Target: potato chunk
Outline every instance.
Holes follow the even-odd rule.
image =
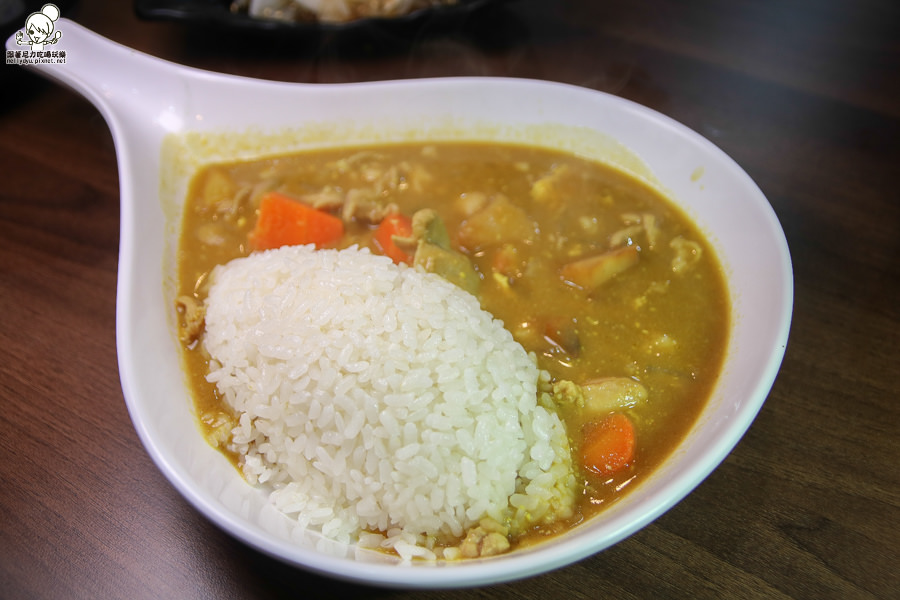
[[[535,224],[520,207],[514,205],[506,197],[501,195],[495,198],[483,208],[473,214],[461,223],[458,232],[458,240],[462,247],[470,251],[477,250],[509,242],[529,241],[535,238],[537,228]]]
[[[597,414],[603,414],[616,410],[631,408],[648,400],[648,392],[646,387],[636,380],[626,377],[608,377],[587,382],[581,386],[583,397],[583,407],[586,412]]]
[[[637,248],[633,246],[624,246],[599,255],[584,258],[565,264],[560,271],[560,275],[565,281],[585,290],[592,291],[598,288],[619,274],[636,265],[639,259]]]

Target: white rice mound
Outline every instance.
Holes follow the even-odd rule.
[[[572,515],[575,482],[565,428],[544,394],[538,394],[539,371],[534,361],[493,316],[481,309],[475,297],[437,276],[396,264],[365,249],[317,250],[310,246],[294,246],[253,254],[216,268],[211,275],[203,343],[211,358],[209,378],[238,417],[230,448],[240,454],[242,473],[250,483],[269,486],[274,505],[307,527],[337,541],[393,549],[403,558],[455,558],[459,553],[442,552],[487,517],[507,527],[513,536],[529,526]]]

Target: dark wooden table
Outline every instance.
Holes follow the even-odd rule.
[[[118,184],[114,149],[107,125],[87,101],[16,67],[3,65],[0,116],[0,586],[2,598],[540,598],[897,598],[900,588],[900,187],[900,4],[891,0],[696,1],[519,0],[493,12],[450,24],[428,23],[402,36],[372,32],[359,36],[268,37],[136,18],[129,3],[67,2],[66,15],[116,41],[180,63],[213,70],[287,81],[335,82],[451,75],[518,76],[562,81],[617,94],[656,109],[701,132],[735,158],[760,185],[783,224],[794,261],[796,293],[792,333],[781,373],[758,419],[729,458],[689,497],[634,537],[577,564],[530,580],[475,590],[418,593],[368,589],[320,578],[267,558],[221,532],[189,506],[155,468],[132,428],[119,387],[114,331],[118,228]]]

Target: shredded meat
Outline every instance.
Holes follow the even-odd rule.
[[[340,210],[341,219],[345,222],[354,221],[372,223],[378,223],[391,214],[398,213],[399,209],[395,203],[385,203],[374,191],[354,188],[344,193],[333,188],[326,188],[319,192],[302,196],[300,200],[317,210],[333,211]]]
[[[560,380],[552,384],[552,394],[554,402],[558,404],[571,404],[578,407],[584,406],[584,394],[582,388],[573,382],[568,380]]]
[[[204,328],[205,313],[205,309],[198,299],[190,295],[184,295],[178,297],[175,301],[175,309],[182,318],[179,329],[180,331],[179,337],[183,344],[189,345],[193,344],[198,339]]]
[[[397,205],[393,203],[384,203],[372,193],[364,190],[353,189],[348,192],[343,204],[341,216],[345,223],[354,220],[372,223],[380,223],[386,216],[399,212]]]
[[[319,192],[302,196],[300,200],[317,210],[334,210],[342,207],[345,200],[344,194],[337,190],[331,187],[325,187]]]
[[[654,248],[658,242],[660,234],[660,229],[655,215],[651,213],[623,213],[621,219],[625,227],[615,232],[610,236],[609,240],[611,248],[631,244],[636,236],[643,234],[646,239],[648,249]]]
[[[681,274],[689,270],[696,263],[700,260],[702,253],[702,247],[695,241],[686,239],[681,236],[678,236],[670,241],[670,247],[675,251],[675,255],[671,262],[672,271],[677,274]]]
[[[471,558],[494,556],[506,552],[510,547],[507,529],[492,519],[482,519],[479,525],[469,531],[464,539],[460,544],[459,549],[462,557]]]

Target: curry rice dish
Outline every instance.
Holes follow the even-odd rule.
[[[292,518],[330,538],[396,553],[404,559],[462,559],[503,553],[566,531],[599,512],[649,475],[683,438],[704,406],[720,371],[728,335],[728,301],[721,268],[698,228],[653,188],[609,166],[550,150],[503,144],[443,143],[324,150],[207,167],[195,176],[186,203],[179,252],[178,309],[185,365],[205,438],[229,457],[249,483],[270,489],[272,502]]]

